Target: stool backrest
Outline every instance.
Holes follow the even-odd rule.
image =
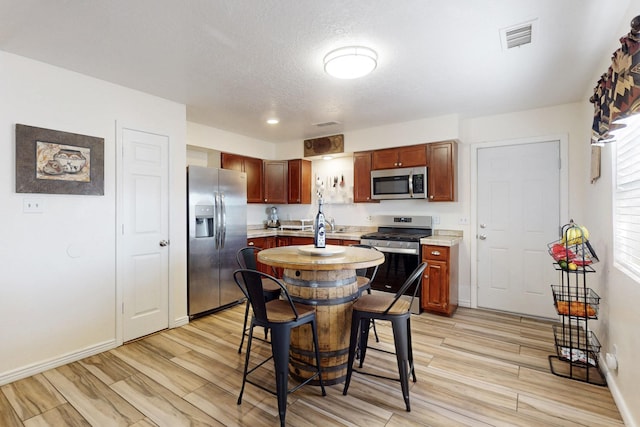
[[[356,275],[359,276],[363,277],[368,277],[370,282],[371,283],[374,279],[377,273],[379,265],[376,265],[376,266],[368,268],[356,269]],[[349,246],[356,247],[357,247],[374,250],[378,251],[378,249],[373,246],[362,244],[353,244]],[[371,269],[371,275],[367,276],[367,272]]]
[[[256,253],[263,249],[253,246],[242,247],[237,253],[236,256],[237,262],[240,268],[244,269],[248,269],[257,270]]]
[[[400,298],[403,295],[407,292],[414,283],[416,283],[415,288],[414,288],[409,306],[409,310],[412,305],[415,298],[420,287],[422,275],[427,266],[427,262],[423,262],[416,267],[416,268],[407,279],[395,295],[392,301],[383,313],[387,314],[390,310]]]
[[[248,299],[253,311],[255,318],[259,321],[264,323],[268,322],[266,303],[264,296],[263,285],[263,280],[270,280],[276,283],[281,289],[282,298],[288,301],[295,319],[298,320],[299,316],[291,298],[285,286],[276,278],[268,274],[251,269],[241,269],[234,271],[233,275],[236,283]]]
[[[247,269],[258,270],[256,257],[258,252],[263,249],[258,247],[252,246],[248,246],[242,248],[237,252],[236,257],[238,265],[242,269]],[[272,266],[268,269],[274,277],[277,274]]]

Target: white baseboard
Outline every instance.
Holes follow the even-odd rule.
[[[638,427],[638,425],[635,421],[617,385],[616,379],[607,366],[603,354],[599,354],[599,365],[605,376],[609,390],[620,413],[626,427]]]
[[[471,308],[471,301],[469,300],[460,300],[459,298],[458,302],[458,306],[461,307]]]
[[[113,339],[84,349],[80,351],[70,353],[51,359],[30,365],[11,371],[0,374],[0,385],[7,384],[45,371],[51,369],[106,351],[116,347],[116,340]]]
[[[189,318],[188,316],[185,316],[175,319],[169,327],[171,328],[175,328],[186,325],[189,323]]]

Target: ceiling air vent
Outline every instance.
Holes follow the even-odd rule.
[[[327,121],[329,122],[315,123],[312,125],[318,127],[323,127],[336,125],[340,124],[340,122],[332,121]]]
[[[531,21],[519,25],[503,29],[500,30],[503,51],[504,50],[510,49],[532,43],[532,35],[535,21]]]

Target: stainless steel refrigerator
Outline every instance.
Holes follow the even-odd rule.
[[[188,195],[188,315],[192,317],[242,300],[243,296],[233,279],[233,271],[238,268],[236,258],[236,252],[247,244],[246,195],[246,173],[229,170],[194,166],[188,166],[187,171]]]

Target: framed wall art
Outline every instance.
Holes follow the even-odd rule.
[[[25,193],[73,194],[86,195],[104,195],[104,138],[83,135],[29,126],[16,123],[16,193]]]
[[[318,138],[303,140],[304,148],[304,157],[308,157],[320,155],[325,155],[343,153],[344,151],[344,134],[340,134],[336,135],[328,136]]]

